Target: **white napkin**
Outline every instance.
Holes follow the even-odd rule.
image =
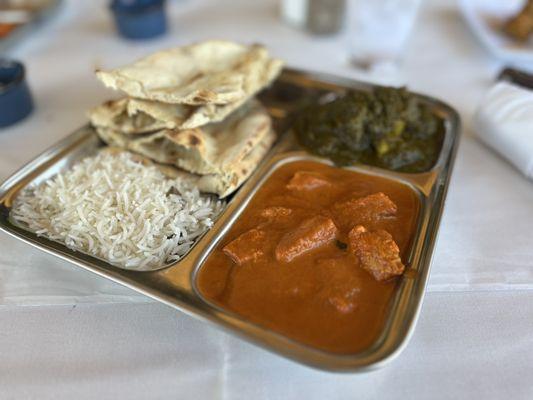
[[[489,91],[481,103],[475,115],[476,132],[479,139],[499,153],[529,178],[533,178],[533,91],[518,86],[507,82],[498,82]]]

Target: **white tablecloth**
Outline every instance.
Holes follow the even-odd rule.
[[[532,396],[533,360],[533,292],[432,293],[427,296],[420,321],[410,344],[399,358],[383,369],[360,375],[323,373],[298,365],[213,329],[189,317],[157,304],[117,305],[80,305],[76,307],[57,306],[43,311],[41,307],[9,308],[0,312],[1,331],[0,336],[0,398],[46,400],[69,399],[130,399],[134,400],[159,399],[247,400],[254,399],[336,400],[395,399],[496,399],[530,400]]]
[[[131,304],[147,301],[143,297],[39,252],[5,235],[0,235],[0,329],[0,398],[9,398],[273,398],[495,398],[530,398],[533,394],[533,339],[530,334],[533,323],[533,292],[517,289],[533,289],[533,237],[530,232],[533,213],[533,185],[497,156],[474,140],[470,130],[472,113],[500,66],[473,39],[452,1],[426,0],[403,63],[402,74],[410,88],[444,99],[459,110],[465,129],[446,205],[432,271],[421,322],[408,349],[393,364],[378,372],[356,376],[327,374],[307,369],[239,341],[158,304]],[[314,38],[280,24],[275,1],[230,1],[184,0],[171,3],[171,33],[165,39],[140,43],[126,42],[115,35],[104,1],[83,2],[71,0],[54,21],[10,54],[26,63],[37,106],[36,112],[25,122],[0,132],[0,181],[38,153],[85,122],[84,111],[110,96],[93,78],[93,68],[121,65],[154,50],[208,38],[225,38],[248,42],[261,41],[293,66],[358,78],[374,78],[355,71],[346,64],[346,37]],[[23,305],[66,304],[70,306],[19,307]]]

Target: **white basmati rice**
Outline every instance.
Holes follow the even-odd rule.
[[[144,165],[129,152],[114,153],[103,151],[76,164],[72,168],[37,186],[24,189],[16,198],[11,214],[14,219],[39,235],[61,242],[72,249],[81,251],[105,260],[117,266],[129,269],[148,270],[157,268],[168,262],[179,260],[191,247],[196,239],[212,226],[213,221],[222,209],[224,203],[209,196],[200,195],[197,188],[180,179],[169,179],[154,165]]]

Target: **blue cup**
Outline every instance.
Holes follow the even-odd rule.
[[[0,128],[9,126],[23,119],[30,114],[33,109],[33,102],[25,77],[25,69],[22,63],[4,59],[0,59]]]
[[[112,0],[110,6],[112,12],[114,16],[116,26],[118,31],[123,37],[136,40],[153,38],[164,34],[167,30],[167,26],[165,10],[165,0]]]

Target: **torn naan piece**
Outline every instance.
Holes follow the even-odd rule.
[[[220,173],[238,163],[253,150],[272,129],[271,118],[268,113],[258,101],[252,100],[234,112],[222,122],[214,123],[198,128],[176,131],[167,131],[166,136],[173,144],[183,150],[184,156],[177,160],[175,165],[192,172],[200,174]]]
[[[161,170],[169,177],[175,177],[179,176],[197,186],[199,190],[203,192],[216,194],[221,198],[228,196],[240,187],[247,178],[251,175],[258,165],[263,159],[276,139],[276,133],[271,129],[254,148],[251,152],[238,162],[230,165],[223,171],[204,175],[196,174],[167,165],[170,159],[163,156],[159,153],[156,153],[161,157],[159,160],[154,157],[153,149],[143,149],[147,151],[143,155],[149,160],[155,160],[162,163],[160,166]],[[110,131],[99,131],[100,136],[107,142],[106,134]],[[119,140],[112,144],[122,149],[124,149]]]
[[[90,110],[88,114],[91,124],[95,127],[100,127],[119,131],[128,134],[142,134],[156,131],[164,129],[174,129],[186,121],[192,110],[187,106],[161,103],[128,98],[124,98],[119,100],[111,100],[106,102],[101,105]]]
[[[233,169],[254,150],[259,143],[264,142],[264,138],[272,135],[271,119],[268,113],[257,100],[252,100],[233,113],[223,121],[206,125],[200,128],[181,130],[162,130],[157,132],[140,135],[129,135],[116,130],[96,126],[98,134],[107,144],[127,149],[141,154],[161,163],[172,164],[193,173],[204,175],[211,174],[220,174]]]
[[[247,79],[244,80],[244,87],[245,96],[239,100],[224,105],[212,104],[205,104],[195,109],[181,126],[180,129],[189,129],[202,126],[212,122],[218,122],[223,120],[234,111],[242,106],[263,89],[271,84],[280,74],[283,67],[283,62],[278,59],[270,59],[260,67],[256,68],[251,68],[247,73]]]
[[[222,198],[226,197],[240,187],[245,180],[249,177],[266,155],[277,137],[273,130],[269,130],[266,136],[255,146],[253,150],[238,163],[227,167],[228,169],[217,174],[210,174],[201,176],[196,184],[200,191],[218,194]]]
[[[155,118],[149,114],[142,112],[137,112],[130,115],[128,109],[130,99],[125,98],[118,100],[111,100],[106,102],[101,105],[90,110],[88,114],[91,124],[95,127],[104,127],[108,129],[117,130],[127,134],[142,134],[168,128],[167,122]]]
[[[216,104],[221,105],[241,101],[249,96],[246,87],[255,86],[250,83],[259,76],[265,76],[269,74],[258,74],[253,71],[264,69],[272,61],[266,49],[259,45],[245,46],[231,42],[214,40],[204,42],[156,53],[127,66],[107,71],[97,71],[96,75],[107,87],[122,91],[131,97],[168,103],[194,105]],[[281,66],[279,59],[274,61]]]
[[[127,98],[107,102],[89,111],[89,117],[93,126],[103,127],[129,134],[137,134],[164,129],[193,129],[211,123],[221,121],[265,87],[271,84],[281,71],[283,64],[280,60],[270,59],[267,63],[249,72],[249,76],[244,85],[246,96],[238,101],[222,105],[216,104],[208,104],[197,106],[178,104],[163,103],[155,101],[132,98]]]
[[[217,194],[221,198],[227,197],[240,187],[248,177],[252,174],[268,152],[276,138],[275,132],[271,130],[256,146],[249,154],[238,163],[233,165],[225,171],[217,174],[200,175],[191,173],[184,170],[166,165],[160,165],[160,170],[169,177],[174,178],[179,177],[195,185],[201,192]]]

